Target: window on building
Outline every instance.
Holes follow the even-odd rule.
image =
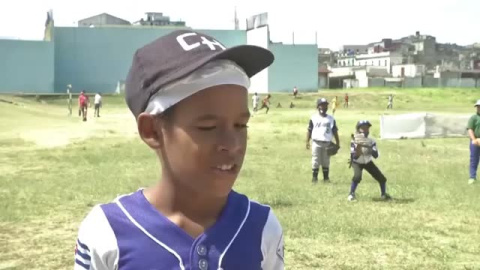
[[[385,66],[388,66],[388,60],[385,60]]]
[[[378,66],[381,66],[381,61],[379,59],[378,64]]]

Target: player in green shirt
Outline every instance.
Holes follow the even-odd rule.
[[[473,184],[476,180],[477,170],[480,158],[480,100],[477,101],[474,107],[476,107],[477,113],[470,118],[468,122],[467,128],[470,139],[470,178],[468,182],[469,184]]]

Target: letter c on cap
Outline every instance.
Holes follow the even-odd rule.
[[[187,33],[180,35],[176,38],[178,42],[182,47],[185,51],[189,51],[200,46],[201,44],[198,42],[192,44],[188,44],[185,40],[186,37],[191,36],[195,36],[198,34],[194,33]]]
[[[181,35],[180,35],[176,38],[178,43],[180,44],[185,51],[189,51],[198,47],[202,45],[202,44],[207,46],[212,50],[216,50],[216,46],[223,50],[227,49],[221,44],[221,43],[216,40],[211,41],[206,38],[203,36],[201,36],[201,42],[197,42],[190,44],[188,44],[185,40],[186,37],[192,36],[196,36],[198,34],[194,33],[186,33]]]

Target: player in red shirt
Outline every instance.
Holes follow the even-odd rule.
[[[348,108],[349,104],[349,97],[348,93],[346,93],[344,99],[344,108]]]
[[[87,119],[87,114],[88,100],[88,96],[85,95],[85,91],[81,91],[81,92],[78,99],[79,109],[79,116],[81,116],[83,117],[83,121],[86,121]]]
[[[265,108],[266,108],[266,114],[268,114],[270,102],[271,95],[269,93],[262,101],[262,105],[260,109],[258,110],[261,110]]]

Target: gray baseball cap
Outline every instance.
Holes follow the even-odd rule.
[[[480,99],[478,100],[477,100],[474,106],[475,107],[480,106]]]
[[[244,70],[248,77],[251,77],[267,67],[274,61],[274,55],[268,50],[261,47],[249,45],[242,45],[228,48],[212,37],[205,34],[189,30],[177,30],[159,38],[137,50],[133,58],[132,64],[127,77],[125,87],[127,105],[132,112],[135,118],[146,109],[150,98],[155,94],[164,86],[181,78],[186,76],[210,62],[216,60],[230,60],[234,62]]]

